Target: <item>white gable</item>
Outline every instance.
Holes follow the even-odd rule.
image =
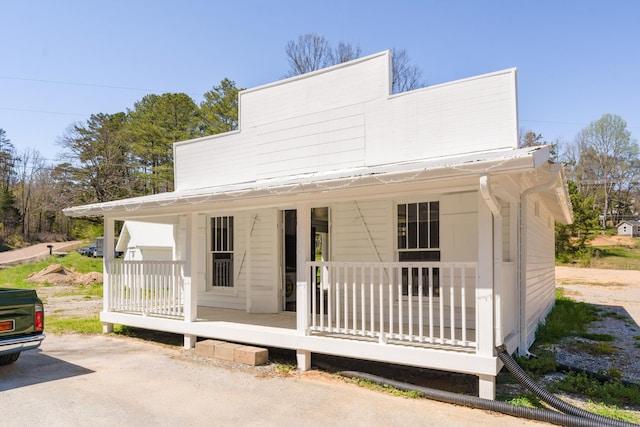
[[[294,175],[374,166],[517,147],[516,70],[512,69],[390,96],[390,52],[383,52],[333,67],[240,92],[239,131],[174,144],[176,191],[248,182]]]
[[[126,221],[120,234],[116,248],[116,251],[124,252],[129,248],[159,248],[172,249],[174,245],[173,225],[169,224],[149,223],[133,221]]]

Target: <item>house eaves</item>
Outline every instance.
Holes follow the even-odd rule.
[[[549,161],[549,146],[541,146],[468,154],[408,162],[306,174],[213,187],[191,189],[72,207],[63,210],[64,214],[72,217],[100,215],[170,207],[189,206],[227,200],[259,198],[285,194],[296,194],[331,191],[340,189],[366,187],[408,181],[461,177],[486,173],[495,174],[535,170]]]

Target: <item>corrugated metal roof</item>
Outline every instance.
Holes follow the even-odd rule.
[[[149,208],[207,203],[223,200],[273,196],[274,195],[329,191],[342,188],[354,188],[378,185],[395,182],[422,180],[445,177],[457,177],[487,173],[501,173],[536,169],[549,160],[549,146],[540,146],[469,154],[408,162],[298,175],[213,187],[191,189],[72,207],[63,210],[64,214],[70,216],[93,216]]]

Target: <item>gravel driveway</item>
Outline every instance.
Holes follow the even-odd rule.
[[[132,426],[313,426],[336,425],[363,426],[408,426],[427,425],[472,426],[487,424],[494,426],[542,425],[536,422],[428,400],[404,398],[362,388],[335,377],[312,371],[293,377],[281,377],[256,369],[239,369],[195,356],[192,352],[128,338],[73,335],[47,336],[40,351],[25,352],[15,364],[0,368],[0,426]]]

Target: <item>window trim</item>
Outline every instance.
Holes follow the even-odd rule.
[[[236,276],[236,246],[237,224],[237,218],[232,214],[219,214],[217,215],[208,215],[206,225],[206,250],[205,259],[206,281],[205,292],[233,296],[237,296],[239,291]],[[213,286],[213,268],[212,255],[216,253],[230,253],[232,259],[231,268],[232,266],[231,276],[232,286]],[[214,235],[212,220],[222,219],[223,218],[227,219],[231,217],[232,221],[231,237],[223,245],[231,245],[231,251],[226,251],[220,250],[214,251],[213,233]]]
[[[408,253],[427,252],[437,254],[438,261],[432,262],[441,262],[442,257],[441,236],[441,223],[442,219],[441,212],[442,201],[436,197],[427,197],[420,199],[414,198],[410,199],[394,201],[394,221],[395,225],[393,234],[394,238],[394,247],[395,257],[397,262],[406,262],[400,261],[401,253]],[[431,237],[431,230],[429,229],[427,236],[428,248],[400,248],[400,242],[398,233],[400,224],[399,225],[400,205],[416,205],[416,212],[421,211],[419,206],[422,202],[427,204],[428,214],[430,217],[432,202],[438,202],[438,210],[437,247],[430,247],[432,242]],[[434,292],[433,296],[434,300],[439,299],[439,282],[438,288],[434,287]],[[423,297],[428,297],[428,287],[423,285]],[[417,229],[416,242],[419,242],[420,234],[419,229]],[[438,278],[440,274],[439,267],[437,272],[433,268],[432,273],[436,273]],[[407,297],[408,293],[403,292],[402,297]],[[412,297],[418,297],[417,292]],[[407,210],[405,215],[409,215]]]

